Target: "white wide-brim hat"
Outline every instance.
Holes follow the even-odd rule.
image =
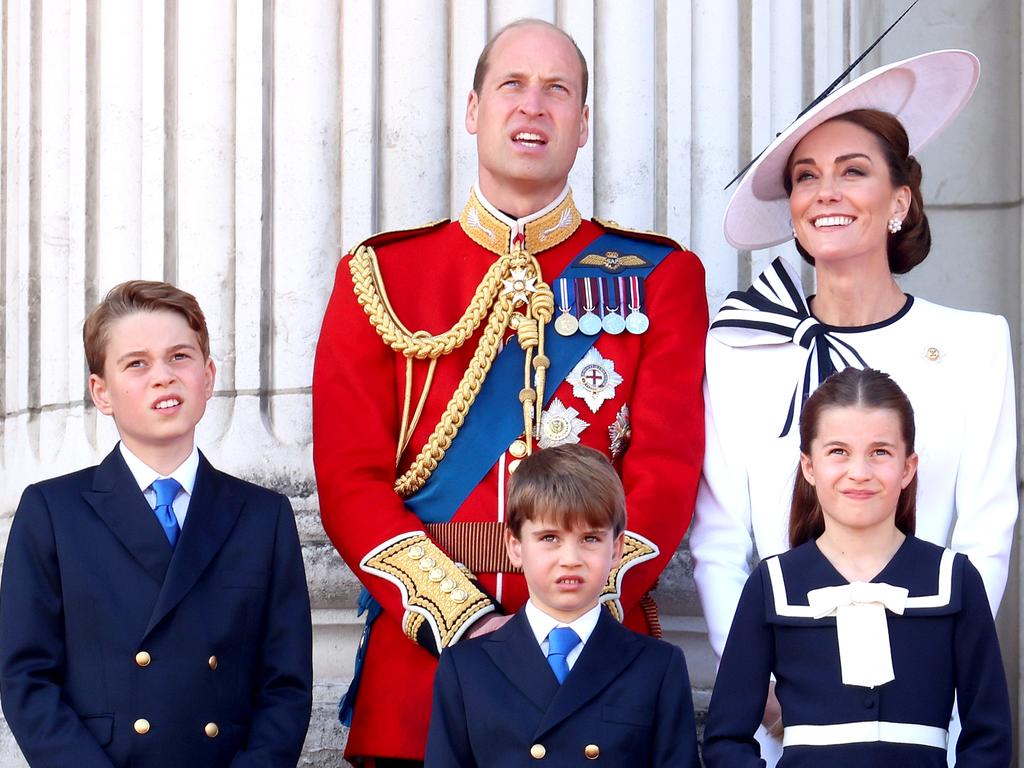
[[[874,109],[892,113],[900,120],[908,135],[911,153],[916,153],[951,122],[968,102],[978,82],[981,64],[975,55],[965,50],[941,50],[920,55],[876,69],[839,88],[796,120],[773,141],[742,178],[726,209],[723,233],[730,244],[740,250],[753,250],[774,246],[792,238],[788,199],[783,182],[786,165],[795,146],[813,129],[830,119],[856,109]]]

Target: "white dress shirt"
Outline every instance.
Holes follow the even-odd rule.
[[[597,624],[601,608],[600,603],[570,623],[566,623],[552,617],[536,606],[532,600],[527,601],[525,608],[526,618],[546,658],[548,650],[548,642],[547,637],[551,630],[557,627],[569,627],[574,630],[581,640],[577,645],[566,657],[567,665],[571,670]]]
[[[156,494],[152,487],[153,481],[169,477],[174,478],[182,486],[174,501],[172,507],[180,528],[183,527],[188,508],[194,488],[199,461],[199,455],[195,444],[187,458],[169,475],[163,475],[150,467],[133,453],[121,442],[119,446],[124,459],[135,480],[150,506],[155,510],[156,502]]]

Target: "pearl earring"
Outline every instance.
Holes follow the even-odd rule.
[[[887,228],[890,234],[895,234],[901,231],[903,225],[903,221],[897,217],[892,217],[888,222]]]

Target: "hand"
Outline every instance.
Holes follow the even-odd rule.
[[[762,723],[773,738],[781,739],[783,732],[782,712],[781,707],[775,693],[775,682],[771,681],[769,686],[765,710]]]
[[[467,638],[477,637],[495,631],[511,619],[513,615],[503,615],[492,613],[483,617],[475,622],[466,633]]]

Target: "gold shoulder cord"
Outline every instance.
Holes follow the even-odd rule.
[[[410,332],[397,316],[387,296],[374,251],[370,246],[359,246],[349,262],[356,296],[376,331],[387,345],[407,358],[406,387],[396,463],[404,451],[419,420],[432,382],[437,360],[462,346],[487,318],[480,341],[467,369],[434,430],[407,471],[396,480],[394,488],[404,499],[421,488],[436,468],[461,427],[500,348],[504,332],[511,323],[516,330],[519,344],[526,352],[523,388],[520,392],[528,452],[532,452],[532,437],[543,407],[546,370],[550,363],[544,352],[544,326],[554,315],[554,298],[550,287],[543,281],[539,264],[531,253],[519,249],[499,257],[488,270],[461,318],[450,330],[435,336],[423,331]],[[430,360],[424,387],[411,420],[409,414],[412,397],[412,365],[415,360]],[[514,308],[521,305],[525,307],[524,314],[514,313]]]

